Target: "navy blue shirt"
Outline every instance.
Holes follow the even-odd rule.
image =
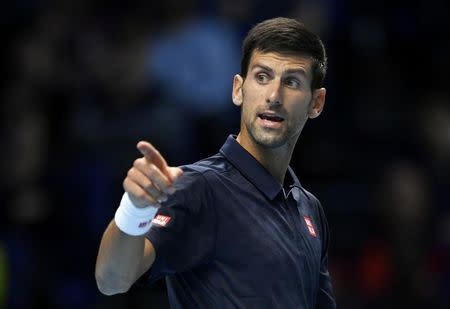
[[[175,184],[177,190],[159,209],[147,236],[156,249],[156,260],[146,276],[151,282],[165,275],[170,305],[174,308],[336,308],[327,263],[328,227],[321,205],[313,195],[302,188],[293,171],[289,168],[284,187],[230,135],[218,154],[183,168],[184,173]]]

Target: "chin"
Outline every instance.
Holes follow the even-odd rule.
[[[263,134],[252,134],[253,139],[257,144],[266,148],[277,148],[283,146],[287,143],[288,139],[286,136],[282,135],[274,135],[265,133]]]

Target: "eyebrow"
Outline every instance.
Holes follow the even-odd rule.
[[[306,73],[304,69],[298,68],[290,68],[292,69],[288,69],[284,72],[282,73],[287,74],[299,74],[303,76],[306,76]],[[257,63],[252,66],[251,70],[253,70],[256,68],[260,68],[267,71],[272,72],[273,72],[273,69],[265,65],[258,63]]]
[[[299,74],[306,77],[307,74],[306,73],[304,69],[289,69],[285,71],[285,73],[290,74]]]

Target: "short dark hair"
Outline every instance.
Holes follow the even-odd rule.
[[[313,61],[312,66],[312,78],[311,88],[316,89],[321,88],[326,74],[327,66],[327,58],[325,48],[320,38],[305,27],[305,25],[294,19],[278,17],[277,18],[269,19],[259,23],[252,28],[248,33],[243,42],[242,48],[241,71],[241,77],[246,77],[251,56],[255,50],[262,52],[274,52],[284,54],[288,54],[311,57]]]

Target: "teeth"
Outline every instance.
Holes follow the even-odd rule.
[[[260,115],[260,118],[265,119],[271,121],[282,121],[282,118],[281,118],[277,116],[267,115],[264,114]]]

